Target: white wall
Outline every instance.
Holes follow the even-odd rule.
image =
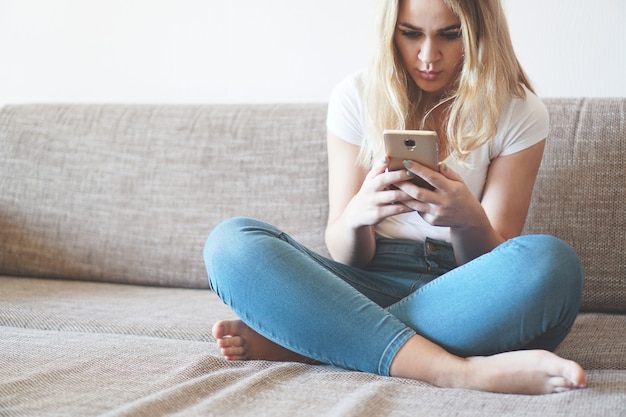
[[[503,0],[513,40],[519,59],[533,81],[539,95],[557,97],[579,96],[598,97],[626,97],[626,0]]]
[[[31,102],[142,102],[175,103],[258,102],[324,102],[336,82],[348,73],[367,64],[375,0],[258,1],[254,0],[0,0],[0,104]],[[626,20],[626,1],[616,0],[504,0],[518,54],[542,96],[626,96],[626,32],[622,23]]]
[[[283,101],[325,101],[332,86],[347,73],[366,64],[374,0],[319,0],[313,1],[273,0],[269,1],[245,0],[0,0],[0,102],[56,101],[157,102],[260,102]]]

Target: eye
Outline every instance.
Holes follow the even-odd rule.
[[[446,32],[441,33],[440,35],[443,39],[451,41],[454,40],[458,39],[462,36],[462,32],[460,29],[457,30]]]
[[[422,33],[417,31],[401,30],[400,31],[401,35],[409,39],[416,39],[422,36]]]

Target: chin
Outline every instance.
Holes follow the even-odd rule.
[[[417,86],[422,90],[425,95],[437,100],[445,96],[447,91],[445,87],[439,88],[425,88],[421,86]]]

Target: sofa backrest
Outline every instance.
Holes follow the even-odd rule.
[[[218,222],[235,215],[246,215],[277,224],[315,249],[323,251],[323,226],[326,221],[327,193],[325,139],[325,105],[219,105],[215,106],[97,105],[31,105],[9,106],[0,110],[0,274],[105,281],[139,284],[207,288],[208,284],[202,256],[205,239]]]
[[[0,274],[9,275],[105,281],[139,284],[208,288],[201,254],[205,238],[218,221],[241,214],[273,223],[313,250],[327,254],[322,238],[327,214],[327,170],[325,136],[325,104],[280,104],[276,105],[210,105],[206,106],[150,105],[19,105],[0,108]],[[626,219],[621,209],[626,202],[625,151],[626,99],[545,99],[551,114],[552,129],[537,182],[525,233],[551,233],[571,243],[582,259],[586,274],[583,309],[597,311],[626,311]]]
[[[626,214],[624,210],[626,203],[626,98],[602,99],[572,99],[548,99],[544,100],[550,112],[551,128],[542,164],[534,191],[529,215],[526,225],[526,233],[546,233],[558,236],[572,245],[581,258],[586,275],[583,303],[583,309],[598,311],[626,311]]]

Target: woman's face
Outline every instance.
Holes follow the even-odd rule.
[[[463,61],[463,44],[460,19],[456,16],[442,0],[401,0],[395,32],[394,39],[402,64],[415,82],[422,90],[436,99],[454,82]]]

